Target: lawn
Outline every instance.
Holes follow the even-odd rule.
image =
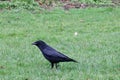
[[[33,13],[30,11],[17,9],[9,10],[4,10],[0,11],[0,80],[120,80],[120,9],[118,8],[87,8],[85,9],[71,9],[70,11],[66,11],[58,9],[57,9],[53,11],[47,11],[38,13]],[[78,61],[80,63],[72,63],[74,62],[66,63],[60,63],[59,69],[50,69],[50,65],[48,61],[44,59],[44,58],[38,48],[30,44],[33,42],[37,40],[43,40],[50,45],[61,52],[70,57]],[[77,31],[78,35],[73,34]]]

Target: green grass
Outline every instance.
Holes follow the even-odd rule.
[[[89,8],[87,9],[71,10],[68,12],[64,12],[66,11],[56,9],[56,10],[49,12],[44,12],[36,13],[34,14],[26,10],[19,10],[15,9],[10,11],[6,10],[1,11],[0,14],[0,80],[35,80],[120,80],[120,17],[120,9],[118,8]],[[51,71],[49,62],[46,60],[44,58],[40,52],[37,47],[31,45],[31,43],[39,39],[43,40],[56,49],[74,59],[78,61],[80,63],[60,63],[60,66],[58,70],[54,69],[52,70]],[[74,35],[75,32],[79,32],[77,36]]]

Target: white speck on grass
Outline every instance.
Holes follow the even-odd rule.
[[[79,33],[75,32],[74,35],[77,36],[78,34]]]

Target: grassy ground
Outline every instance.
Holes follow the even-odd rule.
[[[0,80],[120,80],[120,17],[120,9],[118,8],[89,8],[91,9],[71,10],[68,12],[66,12],[62,10],[57,10],[50,12],[43,12],[34,14],[28,11],[24,10],[15,10],[7,11],[9,10],[4,10],[0,12]],[[60,63],[60,66],[58,70],[54,69],[52,70],[51,71],[49,61],[45,60],[41,53],[39,51],[37,47],[31,45],[31,43],[39,39],[43,40],[56,49],[74,59],[78,61],[80,63]],[[76,31],[78,34],[76,37],[74,34]]]

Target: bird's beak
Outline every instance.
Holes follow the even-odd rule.
[[[35,41],[33,44],[32,42],[32,45],[36,45]]]

